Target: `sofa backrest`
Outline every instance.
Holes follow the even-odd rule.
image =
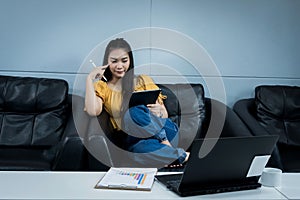
[[[0,76],[0,145],[15,146],[48,146],[56,144],[60,139],[65,127],[67,115],[68,97],[68,83],[64,80],[44,78],[22,77]]]
[[[260,86],[256,87],[255,92],[255,100],[257,117],[260,124],[271,134],[275,134],[280,136],[279,141],[280,143],[296,145],[300,145],[300,132],[299,134],[300,126],[300,87],[295,86],[265,85]]]

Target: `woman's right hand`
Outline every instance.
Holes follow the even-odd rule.
[[[93,80],[96,79],[100,79],[102,78],[105,71],[109,66],[110,65],[103,65],[105,66],[94,67],[92,71],[90,72],[88,76]]]

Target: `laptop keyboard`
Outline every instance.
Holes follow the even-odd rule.
[[[169,180],[171,181],[167,181],[167,185],[168,187],[177,188],[179,187],[180,183],[181,180]]]
[[[179,164],[175,165],[169,165],[160,169],[158,169],[158,172],[183,172],[185,167],[185,165]]]
[[[174,174],[170,175],[166,175],[156,176],[159,181],[168,186],[170,182],[171,185],[175,185],[175,186],[180,184],[180,181],[182,177],[182,174]]]
[[[255,182],[250,183],[246,183],[240,182],[241,183],[220,185],[208,186],[204,186],[201,188],[189,188],[189,191],[181,192],[181,196],[184,196],[199,195],[226,192],[236,191],[243,190],[254,189],[260,187],[260,184]],[[179,186],[181,182],[181,180],[182,174],[177,174],[173,175],[169,175],[157,177],[161,182],[165,184],[168,188],[174,191],[178,191]]]
[[[260,186],[261,185],[255,184],[253,185],[245,185],[227,186],[215,186],[211,188],[206,188],[195,190],[193,190],[182,192],[182,194],[180,195],[185,196],[199,195],[210,194],[218,193],[229,192],[245,190],[254,189]],[[171,189],[176,190],[178,189],[180,184],[180,180],[175,180],[173,181],[168,181],[167,183],[167,187]]]

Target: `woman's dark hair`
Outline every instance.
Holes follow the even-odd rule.
[[[122,38],[116,38],[118,39],[111,40],[108,44],[106,48],[103,60],[103,65],[107,65],[108,63],[108,57],[111,51],[115,50],[116,49],[122,49],[128,53],[130,64],[128,69],[125,75],[122,79],[122,99],[121,113],[122,120],[125,113],[128,108],[129,100],[134,89],[134,63],[133,54],[130,46],[128,42]],[[109,68],[108,67],[105,71],[104,75],[108,81],[112,79],[112,74]]]

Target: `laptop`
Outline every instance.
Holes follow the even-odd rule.
[[[191,148],[189,160],[186,164],[184,171],[180,174],[156,175],[156,180],[160,182],[180,196],[187,196],[225,192],[259,188],[261,185],[258,181],[278,139],[278,136],[272,135],[266,136],[233,137],[197,139],[193,141]],[[213,148],[204,157],[199,150],[202,145],[203,143],[205,147],[214,144]]]

